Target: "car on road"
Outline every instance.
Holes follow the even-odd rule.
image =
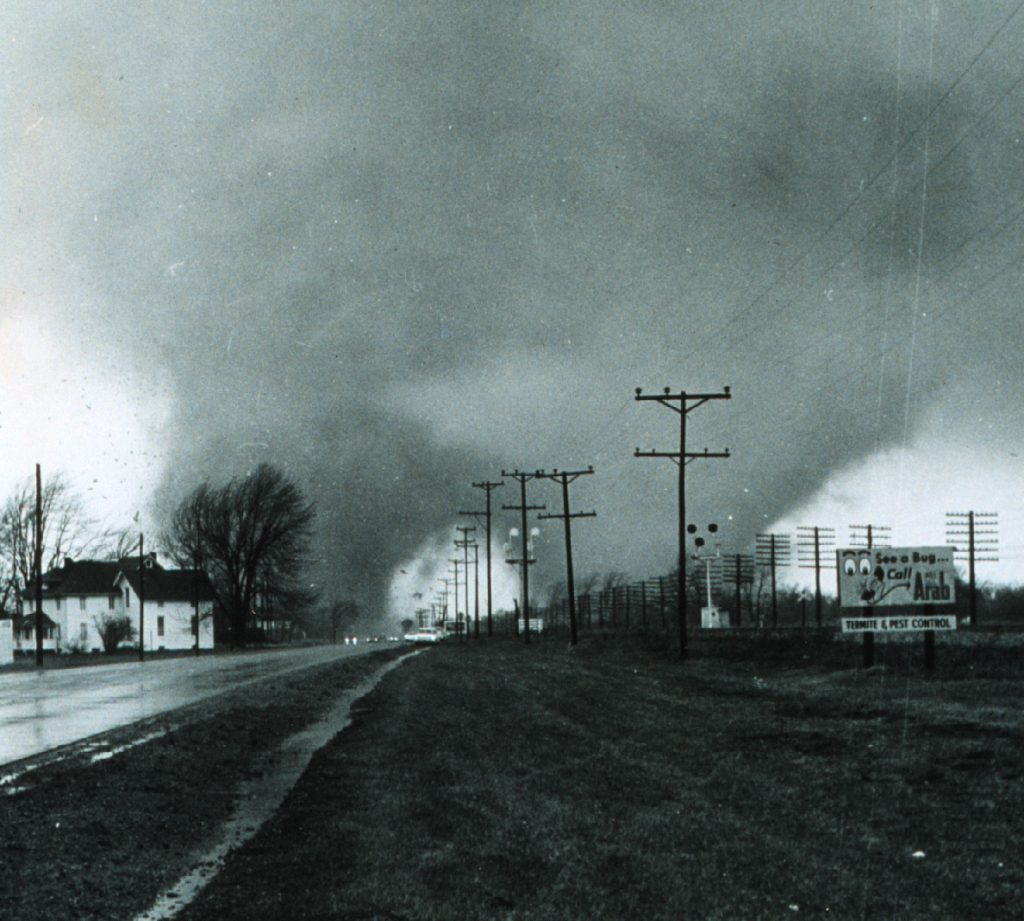
[[[420,627],[404,635],[404,640],[408,642],[423,643],[434,643],[439,642],[445,639],[445,634],[438,627]]]

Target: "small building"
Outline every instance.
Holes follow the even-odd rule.
[[[126,558],[119,561],[74,560],[66,557],[61,567],[45,572],[42,578],[42,607],[44,618],[43,650],[62,652],[97,652],[103,649],[100,628],[106,618],[129,617],[138,630],[139,592],[144,591],[145,604],[144,623],[146,649],[188,649],[195,645],[195,604],[199,604],[199,648],[213,648],[212,610],[215,595],[208,577],[200,570],[167,570],[157,562],[155,553],[144,558],[144,574],[140,580],[138,558]],[[25,652],[35,649],[35,586],[31,583],[23,594],[24,611],[14,624],[16,648]]]
[[[34,612],[15,616],[12,622],[14,646],[16,650],[35,650],[35,637],[36,617]],[[58,650],[58,639],[60,631],[58,625],[44,612],[42,616],[43,630],[43,650],[53,652]]]

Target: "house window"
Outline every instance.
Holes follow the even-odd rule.
[[[130,589],[126,586],[124,590],[125,606],[126,608],[130,607]]]
[[[88,625],[84,622],[80,624],[80,638],[82,642],[87,642],[89,638],[88,633]]]
[[[164,636],[164,631],[165,619],[162,615],[157,617],[157,634],[160,638]]]
[[[110,595],[108,598],[108,610],[114,610],[116,600],[116,596]]]
[[[86,610],[86,604],[87,600],[85,596],[79,596],[79,604],[80,610]]]
[[[61,598],[58,597],[54,599],[55,601],[55,609],[58,611],[62,610],[61,609]]]
[[[163,601],[162,599],[157,601],[157,606],[159,607],[163,607],[164,605],[164,599]]]

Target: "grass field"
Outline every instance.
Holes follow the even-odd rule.
[[[572,652],[555,640],[523,646],[509,640],[444,644],[404,664],[365,700],[354,725],[320,753],[281,811],[228,865],[185,918],[643,919],[719,918],[984,919],[1023,917],[1023,685],[1017,656],[982,659],[941,647],[935,676],[922,676],[912,647],[890,649],[874,670],[856,669],[856,647],[788,639],[696,643],[687,664],[641,643],[591,639]]]

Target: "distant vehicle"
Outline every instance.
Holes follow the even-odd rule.
[[[439,642],[445,639],[443,631],[436,627],[420,627],[404,635],[404,640],[409,642],[424,643],[434,643]]]

